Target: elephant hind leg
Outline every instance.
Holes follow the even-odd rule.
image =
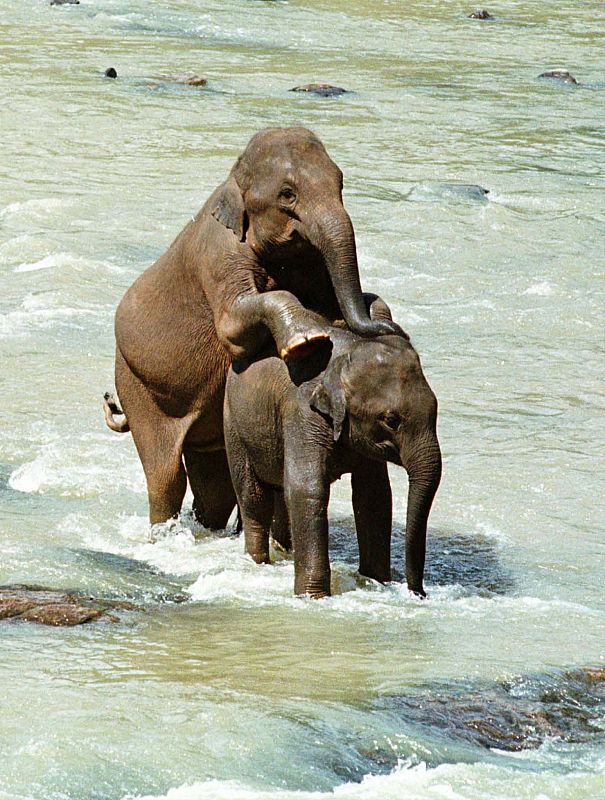
[[[236,504],[236,499],[225,451],[221,450],[208,452],[201,452],[184,444],[184,457],[187,474],[194,498],[193,503],[193,510],[197,521],[204,526],[212,530],[220,530],[226,527],[230,516]]]
[[[292,540],[289,519],[283,491],[274,490],[274,513],[271,525],[271,537],[285,552],[292,552]]]
[[[177,517],[180,511],[186,490],[187,479],[182,459],[182,445],[188,426],[186,419],[175,419],[167,416],[156,406],[145,387],[131,371],[118,350],[116,357],[116,385],[146,477],[148,494],[150,521],[152,525]]]

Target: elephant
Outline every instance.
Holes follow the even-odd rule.
[[[392,497],[386,462],[406,467],[409,479],[406,536],[406,574],[408,590],[422,597],[426,596],[423,581],[428,515],[441,478],[441,453],[437,433],[437,400],[424,376],[418,355],[407,338],[385,334],[368,340],[346,330],[332,330],[333,351],[317,374],[296,374],[297,364],[287,365],[275,356],[259,359],[242,370],[235,362],[227,377],[224,418],[227,454],[243,524],[246,551],[256,563],[269,563],[270,532],[283,545],[290,534],[294,552],[295,592],[318,598],[331,594],[327,512],[331,483],[346,473],[352,474],[352,500],[358,541],[360,574],[381,582],[391,581],[390,551],[391,547]]]
[[[236,502],[224,449],[223,404],[225,380],[231,360],[249,361],[265,348],[287,360],[303,359],[330,344],[325,320],[308,314],[310,309],[328,320],[342,319],[359,335],[406,334],[390,319],[372,319],[360,286],[354,229],[342,201],[343,175],[313,132],[303,128],[271,128],[255,134],[227,177],[173,242],[165,253],[138,277],[119,303],[115,319],[116,353],[115,384],[127,421],[115,425],[114,430],[130,430],[145,472],[151,525],[163,522],[179,514],[188,480],[194,496],[193,509],[196,518],[208,528],[224,528]],[[106,421],[111,422],[114,410],[105,403]]]

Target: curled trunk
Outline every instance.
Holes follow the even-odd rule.
[[[311,241],[321,253],[326,264],[341,312],[350,329],[359,335],[368,336],[391,332],[387,330],[380,330],[380,323],[371,320],[363,298],[359,275],[354,229],[345,208],[335,210],[321,209],[317,214],[318,222],[310,226],[310,235]]]

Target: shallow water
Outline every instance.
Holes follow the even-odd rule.
[[[539,747],[511,753],[479,746],[400,713],[402,700],[437,691],[487,693],[504,681],[562,681],[570,668],[604,665],[603,527],[601,520],[603,430],[603,118],[602,3],[500,1],[489,6],[494,22],[467,20],[473,3],[310,0],[92,1],[64,7],[0,0],[1,121],[0,270],[0,584],[31,583],[132,600],[142,606],[118,622],[64,630],[4,623],[0,664],[0,800],[74,800],[158,797],[176,800],[464,799],[596,800],[605,796],[605,750],[598,730],[578,742],[548,735]],[[358,579],[347,481],[333,487],[334,597],[317,603],[292,598],[293,563],[277,555],[274,566],[255,567],[233,534],[213,535],[196,527],[188,514],[154,545],[147,541],[145,482],[130,437],[111,434],[102,423],[101,396],[113,384],[113,311],[125,289],[164,249],[228,171],[252,133],[263,126],[295,124],[315,129],[345,174],[345,201],[355,225],[364,287],[383,295],[412,337],[439,401],[444,477],[431,516],[426,603],[412,599],[398,582],[383,588]],[[406,474],[394,468],[397,568],[401,572],[401,522],[405,519]],[[327,81],[353,91],[336,99],[287,91],[310,81]],[[206,89],[153,83],[152,77],[190,71],[207,76]],[[579,87],[536,79],[554,67],[573,71]],[[490,194],[452,188],[450,184],[480,185]],[[118,69],[117,81],[102,78],[109,65]]]

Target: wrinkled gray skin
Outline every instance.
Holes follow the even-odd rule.
[[[361,574],[384,583],[391,579],[390,552],[392,504],[387,462],[404,466],[409,477],[406,537],[406,573],[408,589],[424,597],[423,578],[428,514],[441,477],[441,455],[436,431],[437,401],[424,376],[417,353],[408,341],[398,336],[382,336],[369,341],[342,330],[331,331],[334,348],[327,367],[315,378],[299,380],[279,358],[261,359],[239,372],[236,363],[228,375],[225,399],[225,434],[228,458],[242,516],[247,551],[257,563],[269,563],[269,534],[287,547],[290,533],[295,557],[295,593],[322,597],[330,594],[330,568],[328,550],[328,506],[331,483],[345,473],[352,474],[352,496],[359,548]]]
[[[365,336],[402,331],[391,320],[372,320],[360,286],[353,226],[342,202],[342,174],[315,135],[303,128],[267,129],[254,136],[228,176],[160,258],[137,279],[122,299],[116,314],[116,389],[128,422],[117,423],[113,430],[131,430],[147,479],[151,524],[163,522],[179,513],[189,479],[197,520],[211,528],[224,528],[236,502],[224,450],[222,410],[226,375],[231,359],[253,359],[263,348],[272,347],[285,359],[299,359],[327,342],[326,322],[308,314],[310,308],[329,320],[344,318],[351,329]]]

